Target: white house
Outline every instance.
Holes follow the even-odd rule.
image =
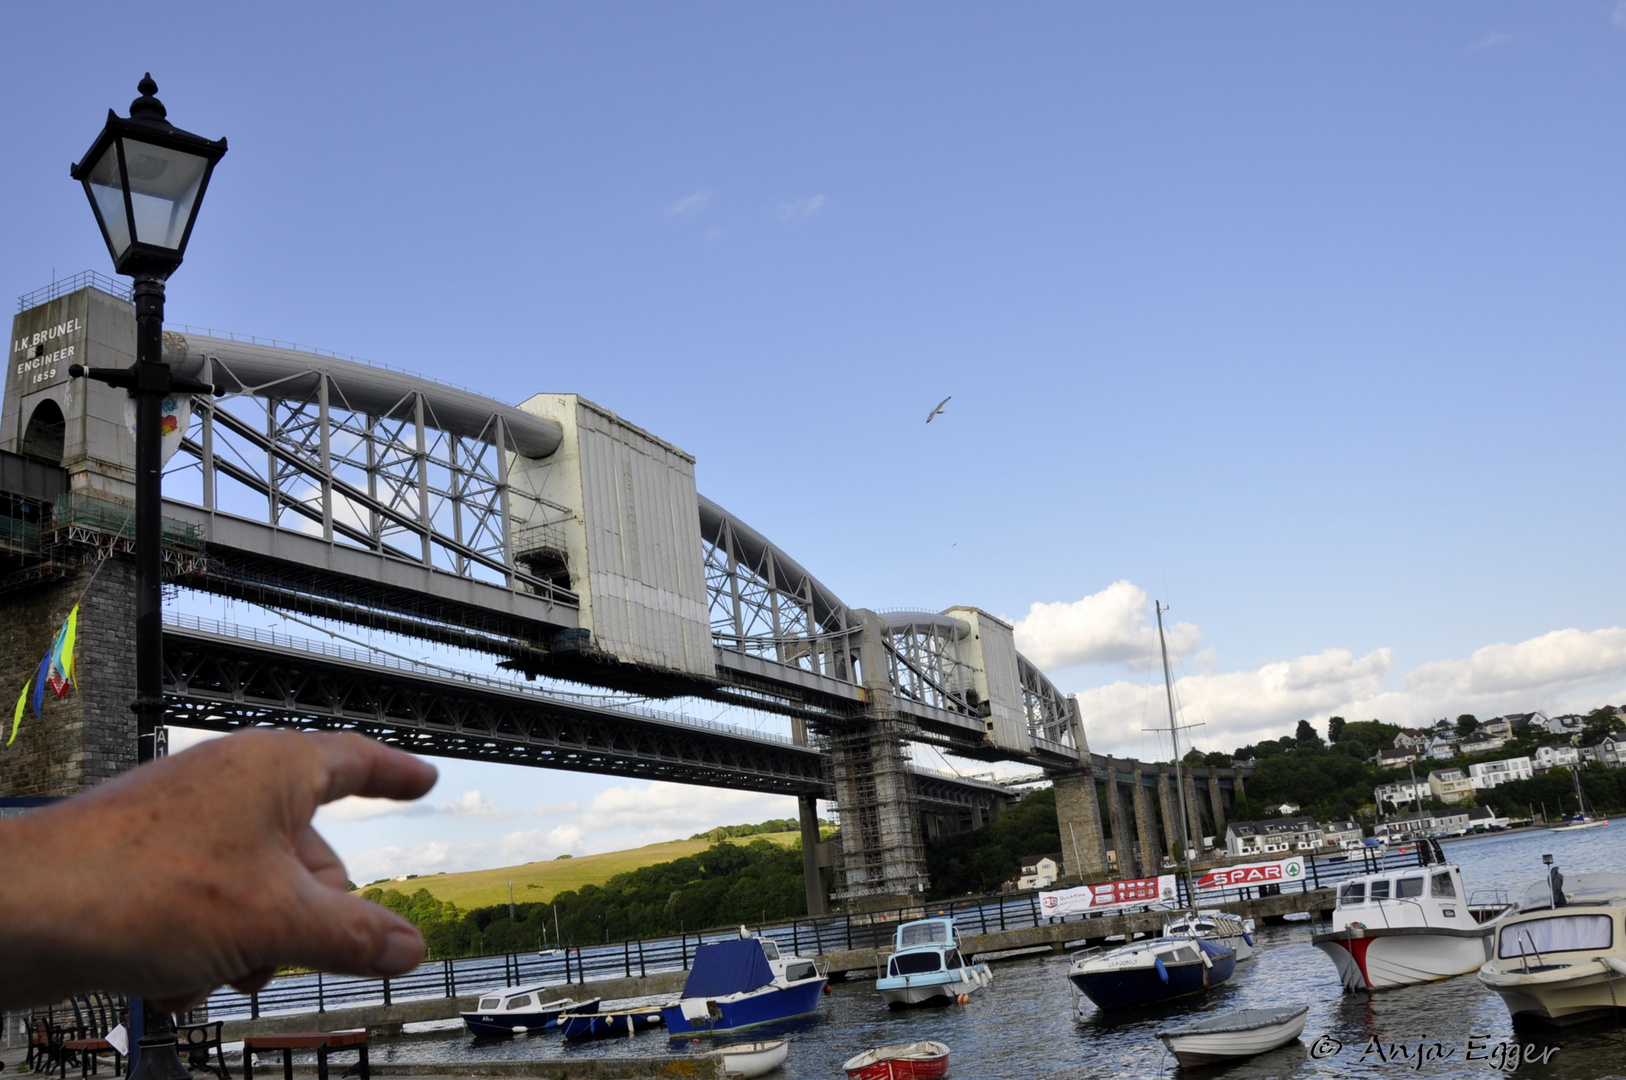
[[[1482,729],[1474,732],[1468,737],[1462,740],[1459,746],[1460,753],[1467,756],[1473,756],[1493,752],[1503,747],[1508,739],[1499,735],[1493,735]]]
[[[1226,828],[1226,852],[1232,856],[1276,854],[1303,851],[1313,851],[1322,846],[1323,836],[1321,827],[1311,816],[1293,817],[1250,822],[1232,822]]]
[[[1364,838],[1363,830],[1357,821],[1337,821],[1322,825],[1323,843],[1330,848],[1341,848],[1358,846]]]
[[[1455,738],[1442,735],[1437,735],[1429,741],[1427,752],[1427,756],[1434,760],[1449,760],[1457,755],[1458,743]]]
[[[1507,828],[1511,822],[1511,818],[1499,817],[1491,807],[1476,807],[1468,811],[1469,828],[1475,830],[1499,830]]]
[[[1374,765],[1381,770],[1393,769],[1417,761],[1417,754],[1415,750],[1405,749],[1397,749],[1393,750],[1380,750],[1373,758]]]
[[[1575,714],[1567,714],[1547,719],[1545,725],[1549,733],[1573,738],[1579,735],[1585,726],[1585,718]]]
[[[1381,809],[1385,801],[1395,808],[1412,803],[1417,799],[1432,797],[1427,781],[1401,781],[1377,786],[1374,790],[1375,794],[1375,801]]]
[[[1468,810],[1429,811],[1425,810],[1393,816],[1378,823],[1373,833],[1378,837],[1401,838],[1408,836],[1427,836],[1465,832],[1469,826]]]
[[[1432,733],[1416,729],[1408,729],[1400,732],[1393,740],[1393,745],[1396,750],[1408,750],[1418,753],[1426,751],[1430,741],[1433,737]]]
[[[1610,768],[1619,768],[1626,764],[1626,734],[1615,733],[1606,735],[1590,744],[1580,747],[1579,752],[1581,759],[1588,762],[1600,762]]]
[[[1046,888],[1055,883],[1061,875],[1061,853],[1046,855],[1030,856],[1022,858],[1022,874],[1017,881],[1017,889],[1039,889]]]
[[[1296,814],[1300,808],[1298,804],[1290,802],[1286,802],[1277,806],[1266,808],[1273,810],[1278,814],[1285,817]]]
[[[1544,772],[1555,767],[1571,767],[1577,765],[1580,759],[1579,750],[1571,745],[1561,745],[1559,746],[1543,746],[1536,749],[1534,756],[1534,765],[1537,772]]]
[[[1533,764],[1529,757],[1521,757],[1474,764],[1469,766],[1469,777],[1472,787],[1476,790],[1487,789],[1512,780],[1530,779],[1533,775]]]

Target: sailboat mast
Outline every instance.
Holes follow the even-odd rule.
[[[1180,813],[1180,837],[1190,906],[1194,909],[1196,902],[1195,888],[1192,876],[1186,805],[1178,744],[1178,731],[1172,696],[1172,685],[1162,618],[1160,601],[1154,601],[1156,611],[1170,725],[1171,742],[1174,755],[1175,776]]]

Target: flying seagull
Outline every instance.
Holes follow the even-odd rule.
[[[945,397],[928,415],[925,422],[929,424],[934,417],[945,413],[945,406],[953,395],[949,397]]]

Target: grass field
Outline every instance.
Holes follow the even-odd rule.
[[[476,871],[440,874],[380,883],[376,887],[410,894],[423,887],[439,900],[452,902],[465,910],[508,903],[508,882],[513,882],[513,898],[516,903],[546,902],[556,894],[590,885],[602,885],[617,874],[703,852],[712,845],[710,840],[678,840],[627,850]],[[788,847],[800,844],[799,832],[783,832],[737,838],[729,842],[744,843],[762,839]]]

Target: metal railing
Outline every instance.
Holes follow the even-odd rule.
[[[225,1019],[392,1004],[413,999],[465,997],[503,986],[539,983],[558,986],[687,970],[698,944],[737,937],[739,928],[720,928],[695,934],[563,947],[546,954],[508,953],[430,961],[408,975],[388,980],[308,973],[283,976],[252,996],[222,989],[208,1000],[211,1019]],[[858,915],[794,920],[786,924],[758,927],[757,932],[788,954],[807,956],[890,948],[899,923],[932,915],[952,917],[961,933],[978,935],[1167,909],[1168,904],[1151,901],[1061,919],[1043,914],[1036,891],[920,905]],[[1330,887],[1345,878],[1381,870],[1386,865],[1363,851],[1306,858],[1306,871],[1298,880],[1197,891],[1196,906],[1218,906],[1284,893],[1307,893]],[[1411,866],[1416,855],[1388,856],[1387,868]],[[1183,879],[1180,888],[1180,906],[1188,904]],[[1093,936],[1081,924],[1079,938]]]
[[[132,300],[131,286],[114,280],[94,271],[86,270],[67,278],[55,279],[51,284],[22,295],[18,298],[18,313],[87,287],[94,287],[117,298],[128,302]]]

